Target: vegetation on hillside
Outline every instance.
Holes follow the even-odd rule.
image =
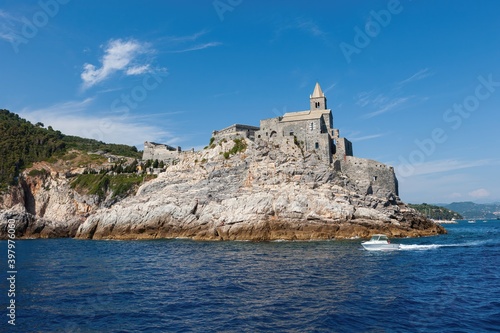
[[[109,144],[100,141],[65,135],[51,127],[45,128],[43,123],[34,124],[7,110],[0,109],[0,190],[4,189],[11,184],[15,184],[20,171],[28,167],[34,162],[47,160],[53,157],[58,157],[62,156],[70,149],[75,149],[87,152],[98,150],[115,155],[140,158],[140,154],[135,147],[125,145]]]
[[[247,144],[245,140],[240,138],[233,139],[234,145],[231,150],[228,151],[223,154],[226,159],[227,159],[232,155],[234,155],[240,152],[244,152],[246,150],[247,146]]]
[[[70,183],[72,188],[83,194],[98,195],[101,200],[106,197],[110,193],[112,193],[112,198],[117,197],[123,197],[131,193],[138,186],[143,182],[156,177],[142,174],[141,175],[133,174],[120,174],[116,175],[102,174],[81,174],[76,176],[74,180]]]
[[[444,206],[449,209],[459,212],[465,219],[495,219],[500,217],[500,203],[479,204],[471,202],[453,202],[453,203],[445,205]]]
[[[460,219],[464,218],[458,213],[443,207],[422,203],[424,204],[409,204],[410,207],[415,209],[424,215],[432,219],[437,220],[445,220]]]

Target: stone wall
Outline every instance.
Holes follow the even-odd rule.
[[[212,136],[218,141],[224,138],[228,140],[233,139],[240,137],[248,138],[254,140],[256,132],[259,131],[259,127],[251,126],[249,125],[235,124],[221,130],[213,131]]]
[[[315,151],[322,160],[331,163],[333,151],[333,143],[330,136],[328,127],[323,117],[313,119],[293,121],[282,121],[281,117],[276,118],[261,120],[261,130],[256,133],[257,137],[262,140],[272,142],[279,145],[284,143],[284,140],[290,142],[297,142],[304,151]]]
[[[398,195],[398,184],[393,167],[384,164],[377,161],[350,156],[346,156],[343,160],[340,160],[340,170],[351,179],[356,182],[357,186],[368,194],[372,194],[380,197],[384,197],[391,193]]]
[[[178,158],[181,151],[181,147],[175,148],[165,144],[159,144],[152,142],[147,142],[147,140],[144,144],[143,160],[154,160],[158,159],[160,161],[169,162]]]
[[[353,156],[353,151],[351,142],[345,138],[338,138],[334,140],[336,141],[335,157],[336,159],[341,160],[346,156]]]

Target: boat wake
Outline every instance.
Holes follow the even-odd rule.
[[[475,242],[458,243],[454,244],[421,244],[423,245],[415,244],[400,244],[400,246],[399,250],[407,251],[430,250],[439,248],[454,247],[471,247],[483,245],[487,243],[487,241],[477,241]]]

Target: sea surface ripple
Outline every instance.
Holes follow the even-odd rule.
[[[184,240],[125,241],[90,241],[67,239],[17,240],[16,327],[7,324],[7,282],[5,278],[0,282],[2,313],[0,331],[9,332],[496,332],[500,331],[500,221],[469,223],[462,221],[455,225],[447,225],[448,235],[415,239],[396,239],[392,242],[402,244],[401,250],[381,253],[364,251],[360,245],[361,240],[304,242],[199,242]],[[7,241],[0,241],[1,270],[6,274]]]

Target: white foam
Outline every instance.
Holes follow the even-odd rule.
[[[488,241],[476,241],[472,242],[461,243],[451,244],[427,244],[423,245],[413,244],[400,244],[400,250],[428,250],[440,248],[445,247],[469,247],[482,245],[486,243],[488,243]]]

